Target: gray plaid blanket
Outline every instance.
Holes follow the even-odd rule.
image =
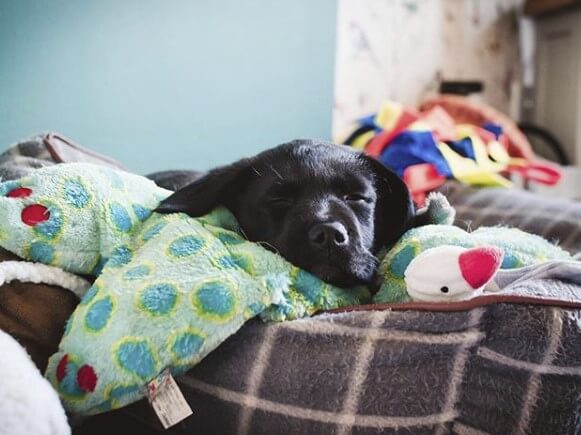
[[[532,305],[505,297],[490,298],[446,307],[449,312],[390,309],[386,307],[317,316],[313,318],[279,324],[250,323],[178,382],[195,414],[182,424],[183,433],[200,434],[395,434],[399,433],[462,434],[574,434],[580,432],[581,360],[581,310],[581,303],[559,306]]]

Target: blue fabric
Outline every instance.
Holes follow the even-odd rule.
[[[484,129],[494,134],[495,134],[497,141],[499,138],[503,133],[503,129],[501,125],[491,122],[487,122],[482,125]]]
[[[371,127],[375,129],[377,131],[381,130],[376,124],[375,120],[376,114],[370,114],[370,115],[363,117],[358,120],[358,124],[363,127]]]
[[[404,131],[393,139],[393,140],[382,153],[379,159],[381,162],[402,177],[405,169],[409,166],[416,164],[427,163],[432,163],[441,175],[452,178],[452,171],[437,147],[433,134],[429,131]]]
[[[467,157],[473,160],[476,160],[476,158],[470,137],[466,137],[460,140],[447,142],[450,147],[455,151],[464,157]]]

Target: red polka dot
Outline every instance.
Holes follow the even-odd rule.
[[[46,207],[42,205],[38,204],[34,204],[28,206],[22,210],[21,217],[22,221],[26,224],[30,226],[34,226],[40,223],[47,221],[50,217],[50,213]]]
[[[32,190],[28,188],[22,187],[11,190],[6,196],[12,198],[22,198],[30,196],[32,194]]]
[[[77,383],[80,389],[85,392],[93,392],[96,386],[97,382],[97,377],[95,373],[93,368],[89,365],[84,365],[77,371]]]
[[[58,382],[61,382],[64,378],[66,374],[66,369],[68,361],[68,356],[66,353],[61,359],[57,366],[56,371],[56,378]]]

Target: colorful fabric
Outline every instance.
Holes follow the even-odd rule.
[[[550,165],[536,163],[526,159],[516,159],[510,156],[507,151],[510,141],[503,131],[507,123],[492,122],[486,118],[477,118],[482,121],[481,125],[469,124],[449,115],[443,107],[436,105],[426,106],[423,112],[405,108],[400,104],[388,101],[381,106],[378,113],[361,118],[354,127],[344,143],[362,149],[368,154],[379,159],[382,163],[406,179],[415,201],[421,204],[426,194],[426,183],[414,184],[418,177],[405,177],[406,171],[418,165],[431,164],[440,176],[461,181],[468,184],[483,186],[511,187],[512,183],[502,175],[508,173],[516,173],[524,178],[548,185],[556,184],[561,178],[560,170]]]

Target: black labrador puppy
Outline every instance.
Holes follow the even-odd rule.
[[[374,159],[346,147],[313,140],[295,140],[226,166],[216,168],[176,192],[161,203],[156,211],[161,213],[184,212],[194,217],[202,216],[221,204],[229,209],[238,220],[242,232],[247,238],[277,252],[292,263],[333,284],[344,286],[372,282],[377,264],[374,254],[380,249],[396,241],[412,224],[414,209],[408,190],[399,177]]]

